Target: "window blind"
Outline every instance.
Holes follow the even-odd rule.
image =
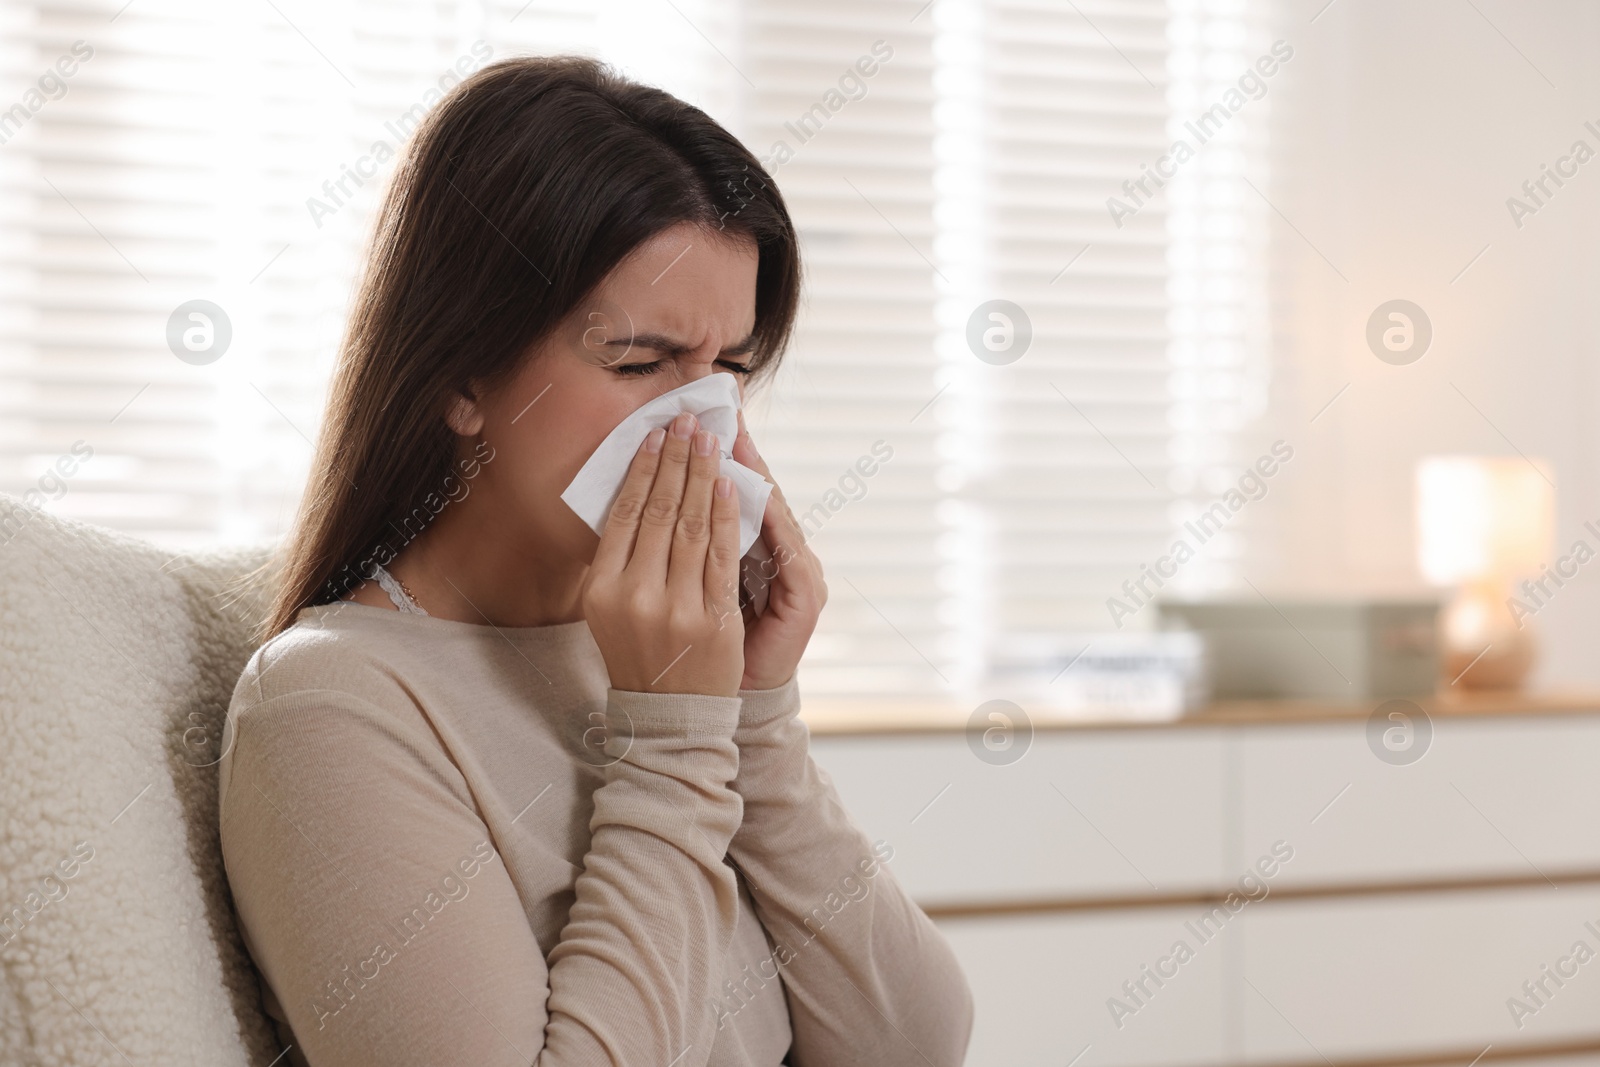
[[[1206,141],[1167,185],[1169,274],[1167,312],[1171,373],[1169,422],[1173,527],[1181,531],[1238,482],[1242,471],[1270,449],[1272,440],[1260,434],[1269,404],[1269,227],[1273,220],[1273,184],[1267,148],[1275,94],[1296,44],[1275,34],[1276,8],[1263,0],[1235,3],[1220,9],[1202,0],[1168,0],[1169,67],[1167,137],[1193,144],[1202,115],[1237,102],[1217,129],[1205,125]],[[1219,531],[1175,578],[1174,588],[1190,596],[1238,586],[1249,550],[1260,551],[1272,538],[1246,535],[1259,516],[1251,512]],[[1246,71],[1256,76],[1239,88]]]
[[[934,19],[909,0],[792,2],[760,0],[747,6],[746,52],[756,85],[742,138],[771,166],[801,235],[806,276],[805,303],[787,363],[752,428],[825,567],[831,597],[803,667],[803,682],[816,692],[917,692],[936,686],[949,667],[940,554],[938,423],[934,411],[937,377],[935,159]]]
[[[0,489],[42,499],[59,514],[113,526],[173,547],[265,541],[286,530],[302,486],[371,216],[400,144],[424,111],[464,72],[514,48],[581,49],[593,43],[600,20],[578,0],[526,4],[275,0],[251,5],[175,0],[73,4],[2,0],[6,31],[0,54],[0,100],[17,101],[76,40],[93,50],[56,99],[46,99],[0,147],[0,256]],[[167,341],[169,318],[195,299],[221,310],[209,327],[232,334],[227,346],[184,362]],[[52,478],[48,468],[78,440],[93,453],[68,479]]]
[[[1119,230],[1106,215],[1106,198],[1166,144],[1167,10],[1160,1],[1083,3],[942,0],[934,5],[757,5],[753,14],[764,72],[784,71],[780,87],[757,93],[765,122],[752,139],[763,146],[873,38],[892,43],[894,56],[860,102],[849,104],[779,172],[779,182],[808,238],[809,297],[793,360],[775,398],[768,448],[798,510],[827,495],[855,457],[881,438],[895,456],[812,540],[827,565],[832,599],[804,667],[811,690],[981,699],[996,664],[1042,632],[1108,629],[1104,600],[1142,557],[1160,553],[1171,526],[1166,208],[1157,203]],[[981,359],[967,338],[973,314],[993,299],[1017,304],[1031,328],[1031,342],[1012,363]]]
[[[258,5],[0,0],[0,108],[21,101],[27,114],[0,134],[0,489],[176,548],[276,539],[292,520],[375,206],[404,137],[459,73],[513,52],[596,54],[707,109],[764,158],[798,222],[807,274],[802,316],[788,363],[751,413],[758,440],[828,570],[831,599],[801,672],[816,695],[981,696],[995,665],[1041,633],[1110,629],[1105,599],[1167,546],[1173,531],[1230,468],[1265,385],[1259,357],[1265,210],[1235,178],[1249,171],[1267,101],[1254,101],[1219,146],[1118,226],[1107,203],[1164,152],[1184,119],[1258,52],[1259,29],[1241,7],[1216,15],[1195,0],[867,0],[606,0],[278,0]],[[224,325],[187,317],[195,300],[220,308],[231,337],[221,358],[180,358],[183,330]],[[63,76],[28,96],[78,41],[94,52]],[[79,441],[93,452],[68,477],[50,471]],[[997,329],[1017,347],[995,351],[983,339]],[[992,318],[994,300],[1022,311]]]

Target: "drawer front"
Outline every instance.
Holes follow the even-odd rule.
[[[1211,730],[1162,733],[1037,734],[1024,758],[1000,767],[978,760],[961,736],[881,738],[822,737],[811,740],[813,759],[833,781],[849,811],[871,838],[887,840],[895,849],[894,868],[903,885],[923,905],[1051,897],[1166,892],[1209,886],[1239,877],[1224,871],[1221,740]]]
[[[1235,1063],[1298,1064],[1467,1051],[1462,1067],[1489,1044],[1501,1055],[1517,1048],[1600,1041],[1600,939],[1584,923],[1600,926],[1600,890],[1460,893],[1334,901],[1249,904],[1218,931],[1195,935],[1199,907],[1065,915],[941,921],[972,987],[978,1012],[967,1067],[1004,1067],[1032,1063],[1101,1067]],[[1580,964],[1573,948],[1581,940],[1595,956]],[[1556,985],[1544,969],[1577,972]],[[1182,939],[1192,952],[1179,962],[1172,949]],[[1537,1002],[1522,986],[1542,982]],[[1146,968],[1168,975],[1158,986]],[[1529,1010],[1511,1011],[1512,997]]]
[[[1130,1014],[1107,1006],[1113,996],[1132,1008],[1122,983],[1139,981],[1143,966],[1157,967],[1184,931],[1185,910],[1047,917],[946,921],[939,926],[953,946],[973,989],[977,1014],[966,1067],[1016,1067],[1029,1064],[1083,1067],[1141,1067],[1223,1063],[1223,955],[1220,944],[1200,948],[1186,963],[1165,965],[1177,973],[1158,988],[1146,977],[1147,998]]]
[[[1584,924],[1600,929],[1600,890],[1546,888],[1511,892],[1469,892],[1341,901],[1291,902],[1248,907],[1240,914],[1244,1058],[1250,1062],[1315,1061],[1384,1054],[1493,1047],[1502,1055],[1521,1045],[1548,1045],[1588,1037],[1600,1039],[1600,938]],[[1576,972],[1559,986],[1542,975],[1545,966]],[[1595,957],[1581,965],[1571,953],[1580,940]],[[1544,979],[1538,1003],[1521,987]],[[1512,1014],[1512,997],[1531,1009]]]
[[[1417,762],[1397,766],[1379,760],[1368,746],[1364,724],[1247,730],[1239,734],[1238,772],[1240,838],[1244,843],[1284,839],[1293,843],[1297,855],[1281,874],[1285,884],[1512,875],[1537,879],[1562,870],[1600,868],[1600,720],[1583,717],[1435,721],[1431,745]]]

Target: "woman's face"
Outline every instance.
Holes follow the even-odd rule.
[[[733,373],[741,379],[751,357],[758,255],[754,241],[682,223],[650,239],[608,274],[593,297],[572,313],[548,340],[542,343],[505,388],[479,400],[483,436],[495,453],[473,481],[470,497],[479,497],[501,531],[545,553],[590,563],[599,539],[559,498],[597,446],[630,413],[657,396],[712,373]],[[462,456],[470,454],[471,444],[463,441]]]

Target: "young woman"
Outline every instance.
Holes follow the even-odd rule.
[[[944,939],[894,881],[892,841],[868,841],[809,757],[793,673],[826,597],[820,568],[782,495],[774,489],[762,526],[775,558],[768,605],[757,618],[739,607],[737,496],[719,469],[719,444],[688,415],[644,441],[599,537],[559,499],[589,455],[622,419],[656,395],[713,373],[760,381],[777,365],[795,314],[800,274],[795,235],[782,199],[751,153],[701,111],[579,58],[521,58],[486,67],[443,99],[415,136],[386,196],[298,521],[281,561],[271,616],[231,701],[232,742],[221,765],[221,843],[241,930],[291,1061],[302,1065],[759,1065],[959,1065],[971,1031],[971,995]],[[733,458],[771,478],[741,424]]]

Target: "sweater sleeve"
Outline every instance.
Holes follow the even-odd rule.
[[[964,1059],[973,1020],[972,994],[953,954],[940,932],[898,884],[888,865],[893,855],[892,842],[870,842],[847,814],[829,778],[809,758],[807,729],[800,719],[797,680],[773,690],[741,691],[742,709],[735,737],[741,757],[733,787],[744,799],[744,817],[728,852],[743,873],[758,914],[777,946],[775,956],[789,1003],[795,1067],[957,1067]]]
[[[464,778],[418,709],[384,709],[345,692],[322,689],[289,693],[240,710],[221,783],[221,835],[224,860],[244,939],[275,1000],[311,1067],[461,1063],[518,1065],[705,1064],[716,1024],[707,1009],[738,917],[736,874],[722,859],[741,817],[741,800],[732,789],[738,699],[608,691],[607,779],[593,795],[592,838],[565,927],[547,962]]]

